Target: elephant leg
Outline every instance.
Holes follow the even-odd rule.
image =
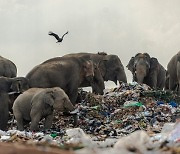
[[[8,121],[9,115],[9,105],[8,107],[9,103],[9,98],[7,94],[2,92],[0,92],[0,129],[2,130],[6,130],[7,128]]]
[[[156,78],[152,80],[152,88],[157,89],[157,77],[154,77]]]
[[[8,110],[2,111],[4,110],[1,110],[0,117],[0,129],[2,130],[6,130],[7,128],[8,119],[9,115]]]
[[[70,100],[71,101],[73,105],[77,103],[76,102],[78,94],[77,90],[73,91],[72,91],[69,96]]]
[[[179,87],[180,83],[180,62],[178,60],[177,65],[177,77],[178,83],[177,81],[178,91],[178,95],[180,95],[180,85]]]
[[[45,118],[44,126],[44,129],[50,129],[52,125],[53,118],[53,114],[49,115]]]
[[[21,113],[16,114],[18,113],[15,114],[15,120],[16,118],[18,130],[22,131],[23,130],[24,130],[23,118]]]
[[[70,100],[73,105],[77,103],[76,102],[78,94],[78,86],[74,86],[72,85],[69,89],[69,91],[67,93]],[[73,87],[75,88],[72,88]]]
[[[39,129],[38,124],[39,126],[39,122],[41,119],[41,113],[33,114],[31,112],[30,117],[31,115],[31,121],[30,130],[33,131],[37,131]]]
[[[166,82],[165,79],[160,80],[162,81],[157,81],[158,88],[161,90],[166,89],[167,89],[165,86],[166,83],[164,82]],[[158,82],[159,82],[159,83],[158,84]]]
[[[170,76],[169,79],[169,89],[171,90],[175,90],[176,88],[176,80],[174,79]]]
[[[149,75],[148,80],[148,84],[151,88],[156,89],[157,89],[157,72],[155,71],[153,72],[151,72],[147,75]]]

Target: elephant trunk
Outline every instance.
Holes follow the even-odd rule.
[[[70,100],[67,100],[64,105],[65,105],[65,109],[68,111],[72,111],[76,109],[75,108],[71,102]]]
[[[117,80],[119,81],[119,85],[121,82],[127,83],[127,79],[126,75],[124,71],[122,71],[117,75]]]
[[[146,70],[146,66],[140,65],[136,67],[136,71],[135,74],[137,82],[141,84],[143,83],[145,76],[146,78],[146,72],[147,74]]]
[[[87,81],[91,82],[89,83],[93,82],[93,80],[94,76],[90,75],[88,76],[86,76]]]
[[[93,93],[94,93],[98,94],[103,95],[103,91],[105,88],[104,80],[103,80],[102,76],[99,75],[98,77],[94,77],[93,83],[92,81],[91,83],[92,89]]]
[[[103,91],[105,88],[104,82],[102,83],[95,83],[91,84],[92,88],[92,91],[93,93],[103,95]]]
[[[136,74],[137,82],[141,84],[142,84],[144,80],[144,76],[140,75],[141,74]]]

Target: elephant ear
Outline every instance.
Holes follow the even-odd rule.
[[[150,69],[153,70],[157,68],[158,68],[159,64],[158,60],[157,59],[157,58],[152,57],[150,60]]]
[[[112,56],[107,55],[107,53],[101,52],[102,53],[97,53],[102,56],[102,59],[97,63],[97,67],[98,67],[100,71],[102,76],[104,77],[106,73],[107,69],[106,65],[107,61],[109,61],[111,57]]]
[[[148,53],[144,53],[145,56],[149,59],[151,59],[150,55]]]
[[[85,72],[85,76],[94,76],[94,66],[92,60],[88,60],[84,62],[83,65],[83,71]]]
[[[137,57],[143,53],[138,53],[134,56]]]
[[[134,58],[136,57],[131,57],[131,58],[127,66],[126,66],[128,69],[129,70],[132,72],[134,72]]]
[[[53,106],[55,97],[54,96],[54,92],[53,91],[49,91],[44,95],[43,100],[43,102],[51,106]]]
[[[106,73],[106,69],[105,62],[106,61],[102,60],[98,63],[98,67],[100,71],[102,76],[104,77]]]

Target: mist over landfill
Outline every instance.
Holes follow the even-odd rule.
[[[132,56],[139,52],[148,52],[150,56],[158,58],[161,64],[166,68],[167,64],[171,57],[179,51],[180,29],[180,11],[178,7],[180,3],[178,0],[169,1],[165,0],[150,0],[139,0],[138,2],[131,0],[122,1],[116,0],[111,1],[107,0],[88,0],[85,2],[82,0],[72,1],[74,0],[51,0],[28,1],[12,0],[8,1],[0,0],[1,26],[0,46],[1,55],[14,61],[18,68],[18,76],[24,76],[36,65],[47,59],[69,53],[80,52],[94,52],[103,51],[112,54],[118,55],[125,67]],[[54,31],[61,35],[68,30],[69,32],[68,36],[65,38],[63,43],[59,45],[55,43],[53,38],[49,37],[48,31]],[[129,83],[132,81],[131,73],[125,68]],[[114,83],[109,83],[109,87],[115,86]]]

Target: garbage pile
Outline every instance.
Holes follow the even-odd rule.
[[[169,91],[152,90],[150,87],[144,84],[130,83],[122,83],[119,87],[111,89],[107,89],[104,91],[104,95],[96,95],[92,93],[81,90],[79,92],[79,102],[76,106],[77,116],[65,116],[61,113],[56,112],[53,124],[52,129],[48,130],[45,132],[20,132],[16,130],[9,130],[8,132],[0,132],[0,141],[7,142],[18,142],[38,144],[45,144],[66,149],[78,149],[89,146],[105,148],[114,146],[115,149],[122,146],[120,139],[126,137],[130,138],[131,134],[135,133],[139,131],[148,138],[148,143],[154,146],[149,140],[153,138],[154,140],[163,142],[169,140],[175,143],[180,143],[180,133],[178,128],[180,123],[177,124],[177,119],[180,118],[180,112],[179,99],[178,95]],[[164,126],[168,123],[173,123],[173,127],[176,121],[176,130],[171,131],[171,137],[166,135],[157,136],[157,134],[161,133]],[[175,146],[179,148],[179,144]],[[130,151],[134,149],[130,147]],[[73,126],[75,122],[77,125]],[[177,135],[172,136],[173,133]],[[80,134],[78,137],[75,135]],[[166,145],[165,143],[161,148]],[[16,129],[16,127],[12,128]]]
[[[155,92],[148,86],[144,84],[139,84],[135,83],[129,84],[124,83],[120,85],[120,87],[116,88],[106,91],[103,96],[90,93],[85,93],[83,99],[79,105],[78,103],[79,114],[78,112],[79,120],[79,127],[83,129],[87,134],[95,135],[97,138],[97,140],[103,140],[110,137],[125,136],[137,130],[144,130],[150,133],[157,133],[161,131],[163,125],[168,122],[175,122],[175,120],[180,114],[180,110],[178,102],[174,102],[177,100],[178,96],[170,92],[160,91]]]

